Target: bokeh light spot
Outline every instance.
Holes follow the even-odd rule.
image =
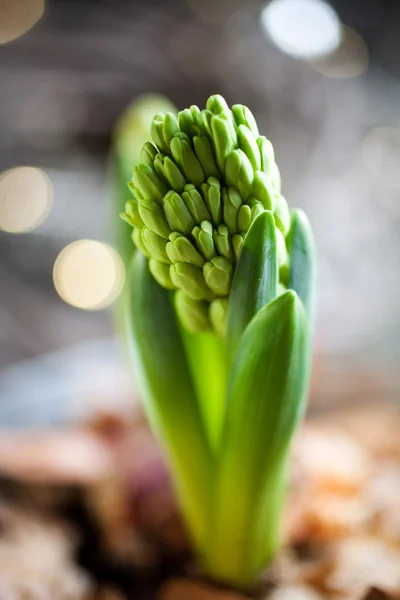
[[[338,47],[341,40],[341,27],[339,19],[333,8],[327,3],[322,0],[273,0],[263,10],[261,16],[261,23],[265,32],[276,46],[286,53],[296,58],[309,59],[328,55]]]
[[[364,138],[362,146],[362,154],[364,163],[369,172],[383,185],[396,189],[400,189],[400,128],[379,126],[372,129],[368,132]]]
[[[331,54],[327,57],[311,61],[311,65],[319,72],[324,75],[332,78],[345,79],[359,76],[367,70],[369,63],[369,53],[365,42],[361,36],[353,28],[346,26],[342,26],[342,39],[338,48]]]
[[[53,192],[51,182],[45,173],[37,168],[24,166],[11,169],[3,173],[0,177],[0,229],[9,233],[21,233],[33,230],[44,221],[51,209],[53,197]]]
[[[2,44],[15,40],[30,30],[40,19],[43,16],[45,8],[45,0],[0,0],[0,44]]]
[[[94,240],[84,239],[73,242],[63,249],[55,261],[53,272],[54,284],[58,293],[64,301],[73,306],[87,310],[99,310],[112,304],[120,294],[124,283],[124,266],[118,253],[111,247],[106,244]]]

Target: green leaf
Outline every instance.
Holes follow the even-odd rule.
[[[245,238],[241,253],[232,283],[228,312],[227,339],[228,353],[233,356],[243,332],[256,313],[273,299],[277,293],[278,273],[276,239],[276,234],[273,214],[269,211],[263,211],[253,222]]]
[[[291,222],[291,226],[288,238],[288,246],[290,258],[290,267],[288,288],[294,290],[301,299],[309,314],[311,323],[312,323],[314,314],[315,292],[316,266],[316,257],[315,242],[310,223],[305,213],[301,209],[292,210]]]
[[[254,583],[267,558],[277,549],[279,517],[285,484],[284,469],[290,440],[304,408],[309,368],[309,340],[308,319],[303,306],[295,292],[288,291],[271,302],[256,314],[244,333],[229,375],[227,398],[227,412],[217,473],[205,562],[207,570],[211,576],[239,587],[245,587]]]
[[[138,252],[131,264],[128,275],[128,287],[126,299],[126,327],[136,381],[152,426],[163,444],[168,460],[177,495],[190,532],[197,547],[201,547],[205,534],[210,472],[210,454],[202,419],[175,313],[168,292],[157,283],[149,271],[147,260]]]

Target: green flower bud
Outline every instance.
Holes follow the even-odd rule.
[[[205,281],[202,269],[199,268],[187,263],[177,263],[170,266],[170,271],[171,279],[175,286],[181,289],[193,299],[196,300],[210,300],[212,296],[210,290]]]
[[[203,170],[206,177],[219,177],[219,171],[215,160],[214,155],[211,144],[208,138],[204,136],[195,136],[193,139],[194,149],[197,157],[201,165]]]
[[[232,130],[232,125],[228,117],[222,114],[223,115],[214,115],[211,119],[211,128],[214,145],[216,160],[219,170],[224,174],[227,158],[237,146],[237,141],[235,133]]]
[[[253,222],[256,217],[265,210],[263,206],[260,202],[256,201],[253,205],[251,209],[251,222]]]
[[[220,182],[215,177],[211,177],[207,179],[207,184],[203,184],[201,187],[205,203],[211,215],[212,221],[214,225],[218,225],[222,219],[221,187]]]
[[[252,209],[247,205],[242,205],[238,211],[237,226],[238,230],[240,234],[245,235],[250,227],[252,220]]]
[[[225,177],[227,185],[235,187],[239,192],[243,200],[247,200],[252,193],[253,187],[254,174],[252,166],[246,155],[242,150],[238,149],[231,152],[227,158],[225,169]]]
[[[171,229],[165,217],[163,209],[157,202],[150,200],[141,200],[139,203],[139,213],[143,222],[149,229],[163,238],[168,239]]]
[[[204,278],[209,288],[218,296],[228,296],[231,283],[233,266],[231,262],[223,256],[218,256],[213,258],[212,258],[210,262],[205,263],[203,270]]]
[[[261,161],[260,152],[256,141],[250,130],[244,125],[239,125],[237,132],[237,136],[239,148],[244,152],[250,161],[251,164],[254,171],[257,171],[261,169]]]
[[[193,184],[188,184],[185,186],[185,190],[182,194],[182,198],[186,205],[196,222],[196,223],[200,223],[205,220],[210,220],[211,216],[206,206],[202,197]]]
[[[170,241],[167,243],[166,248],[167,256],[172,263],[182,262],[186,262],[200,268],[204,265],[205,261],[203,257],[189,240],[184,236],[174,231],[170,236]]]
[[[132,226],[141,229],[144,224],[140,216],[139,212],[138,201],[134,199],[135,200],[128,200],[125,205],[125,212],[120,214],[120,217],[126,222]]]
[[[140,164],[134,168],[133,177],[134,183],[137,188],[144,199],[149,200],[154,200],[161,203],[163,196],[167,193],[168,189],[164,181],[159,176],[154,169],[144,164]]]
[[[145,164],[150,167],[152,167],[156,155],[157,155],[158,151],[155,147],[154,145],[149,142],[146,142],[143,147],[141,153],[141,162]]]
[[[245,106],[239,104],[232,106],[232,113],[237,127],[244,125],[249,128],[255,138],[257,138],[259,135],[257,124],[255,119],[251,111]]]
[[[289,255],[286,246],[285,240],[280,230],[276,229],[277,256],[280,278],[283,282],[287,281],[289,273]]]
[[[201,125],[201,126],[206,134],[211,138],[212,138],[211,122],[213,115],[210,111],[206,110],[202,110],[200,113],[199,118]]]
[[[229,237],[229,233],[228,228],[223,224],[219,224],[218,229],[214,229],[213,234],[215,246],[219,254],[226,257],[227,259],[231,260],[233,259],[233,255]]]
[[[278,194],[282,193],[281,192],[281,177],[280,172],[278,167],[275,162],[272,168],[271,177],[275,191]]]
[[[257,139],[257,144],[260,152],[261,160],[261,168],[264,173],[271,176],[273,166],[275,163],[275,159],[273,147],[270,141],[264,136],[259,136]]]
[[[159,151],[165,154],[170,154],[169,146],[164,137],[164,127],[165,115],[161,114],[156,114],[153,119],[151,125],[151,136],[153,140]]]
[[[265,173],[261,171],[257,171],[254,176],[253,187],[253,197],[260,201],[266,210],[274,211],[275,205],[275,193],[274,188],[272,182],[269,177]]]
[[[180,195],[173,191],[171,191],[165,196],[164,203],[164,209],[166,218],[172,231],[175,231],[186,234],[190,234],[195,225],[195,221],[188,209],[184,201]]]
[[[186,184],[186,181],[178,167],[176,165],[169,157],[159,153],[156,157],[154,161],[154,166],[156,170],[159,175],[164,177],[168,182],[172,189],[178,192],[182,192]]]
[[[235,234],[232,238],[232,244],[234,251],[236,261],[238,261],[240,257],[241,252],[244,240],[243,236],[239,234]]]
[[[135,246],[145,254],[145,256],[149,257],[150,259],[150,256],[143,242],[141,234],[142,229],[133,228],[131,236],[131,238]]]
[[[176,290],[175,299],[176,309],[184,326],[191,331],[205,331],[211,328],[222,335],[234,269],[242,251],[244,240],[255,218],[265,210],[271,211],[275,218],[280,282],[285,285],[289,276],[289,257],[285,240],[290,228],[290,215],[285,199],[280,194],[280,176],[271,142],[259,133],[254,117],[247,107],[237,104],[231,111],[222,96],[216,95],[209,98],[206,109],[201,111],[194,105],[175,116],[171,113],[155,115],[151,127],[151,133],[154,143],[147,142],[142,149],[141,164],[135,167],[129,187],[134,199],[127,202],[121,217],[133,227],[132,238],[135,244],[150,260],[150,269],[157,281],[166,288]]]
[[[205,136],[210,135],[205,126],[203,122],[202,115],[202,111],[195,105],[190,106],[190,110],[194,123],[193,135],[201,136]]]
[[[166,250],[167,241],[146,227],[144,227],[141,231],[142,240],[143,244],[147,250],[149,255],[156,260],[168,264],[171,262],[168,257]]]
[[[203,301],[194,300],[184,292],[180,290],[178,290],[175,295],[175,307],[177,312],[184,327],[189,331],[193,333],[198,333],[211,330],[211,326],[209,317],[208,304]]]
[[[177,119],[174,114],[167,112],[165,116],[163,127],[163,136],[165,141],[167,145],[170,145],[171,141],[176,134],[180,131]]]
[[[152,274],[158,283],[163,287],[169,290],[173,290],[177,288],[172,281],[170,274],[170,266],[164,263],[158,261],[154,259],[149,259],[149,269]]]
[[[229,118],[232,119],[232,114],[230,109],[224,98],[221,95],[217,94],[216,95],[210,96],[207,101],[206,105],[206,109],[215,115],[224,114]]]
[[[178,114],[178,122],[180,130],[186,134],[190,139],[194,134],[194,127],[196,127],[196,123],[191,111],[189,108],[182,110]]]
[[[222,337],[225,335],[226,326],[227,320],[228,302],[228,298],[217,298],[211,302],[209,312],[210,319],[214,330]]]
[[[127,185],[133,196],[136,200],[139,200],[141,198],[143,198],[135,185],[133,181],[128,181]]]
[[[238,213],[242,204],[241,196],[238,191],[234,188],[230,187],[228,190],[224,189],[222,194],[223,200],[223,220],[227,227],[230,235],[232,235],[237,232],[237,219]]]
[[[204,182],[205,178],[202,167],[191,147],[188,141],[179,137],[174,137],[171,141],[170,147],[173,157],[176,162],[182,169],[187,180],[196,186],[200,186]]]
[[[277,195],[275,198],[275,207],[274,216],[276,225],[282,233],[285,238],[289,231],[291,222],[290,213],[287,203],[285,199],[282,195]]]
[[[213,229],[212,224],[208,221],[203,221],[200,227],[197,226],[193,229],[192,234],[196,241],[197,247],[207,261],[212,258],[216,255],[215,246],[214,248]]]

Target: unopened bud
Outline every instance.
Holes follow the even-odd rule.
[[[229,293],[232,275],[232,264],[226,257],[218,256],[210,260],[212,261],[205,263],[203,268],[204,278],[209,288],[218,296],[227,296]]]

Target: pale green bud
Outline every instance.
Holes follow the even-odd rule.
[[[237,132],[237,136],[239,148],[245,153],[249,160],[251,164],[254,171],[257,171],[261,169],[261,161],[260,152],[256,141],[250,130],[244,125],[239,125]]]
[[[281,192],[281,177],[279,169],[276,163],[274,163],[271,173],[271,177],[275,191],[278,194],[282,193]]]
[[[200,186],[205,180],[205,176],[201,165],[191,147],[189,142],[179,137],[174,137],[171,141],[170,146],[173,157],[176,162],[181,168],[188,182],[192,183],[196,186]]]
[[[228,296],[232,277],[232,271],[233,269],[232,264],[227,258],[220,256],[212,258],[210,262],[205,263],[203,270],[204,278],[209,288],[218,296]]]
[[[189,240],[184,236],[174,231],[170,236],[169,241],[166,246],[166,250],[169,260],[173,263],[182,262],[186,262],[198,267],[202,268],[205,262],[203,257]]]
[[[242,198],[246,200],[251,196],[253,188],[254,172],[251,164],[245,153],[239,149],[231,152],[227,158],[225,169],[225,177],[227,185],[235,187],[239,192]]]
[[[271,176],[272,172],[273,166],[275,162],[274,150],[271,142],[264,136],[259,136],[257,139],[257,144],[259,148],[261,159],[261,168],[264,173]]]
[[[143,147],[141,153],[141,162],[147,165],[148,166],[152,167],[153,165],[154,160],[158,152],[154,145],[149,142],[146,142]]]
[[[282,195],[277,195],[275,198],[275,207],[274,216],[276,225],[280,230],[285,238],[289,231],[291,222],[290,213],[287,203],[285,199]]]
[[[238,261],[239,260],[243,245],[244,240],[243,236],[239,234],[235,234],[232,238],[232,244],[234,251],[236,261]]]
[[[149,200],[154,200],[161,203],[164,195],[168,192],[168,188],[163,180],[159,176],[154,169],[144,164],[140,164],[134,168],[133,177],[134,183],[137,188],[144,199]]]
[[[154,259],[149,259],[149,269],[152,274],[158,283],[163,287],[169,290],[173,290],[177,288],[172,281],[170,274],[170,266],[162,262],[158,262],[158,261]]]
[[[280,230],[276,228],[277,259],[279,270],[280,279],[286,283],[289,273],[289,255],[286,246],[285,240]]]
[[[214,329],[222,338],[225,334],[227,320],[228,302],[228,298],[216,298],[211,302],[209,310],[209,314],[212,325]]]
[[[170,271],[171,279],[175,286],[181,289],[193,299],[196,300],[210,300],[212,296],[210,290],[205,281],[202,269],[199,268],[187,263],[177,263],[170,266]]]
[[[238,213],[242,204],[241,196],[238,191],[234,188],[230,187],[228,190],[224,189],[222,194],[223,200],[223,220],[227,227],[230,235],[232,235],[237,232],[237,219]]]
[[[169,157],[159,153],[155,158],[154,162],[154,166],[157,172],[160,176],[164,177],[171,187],[171,188],[179,193],[183,190],[186,184],[186,181],[181,172],[177,166]]]
[[[242,205],[238,212],[237,223],[237,227],[240,234],[245,235],[250,227],[252,220],[252,209],[247,205]]]
[[[151,125],[151,136],[153,140],[159,151],[165,154],[170,154],[169,145],[166,141],[164,137],[164,127],[165,115],[161,114],[156,114],[153,119]]]
[[[219,180],[213,177],[207,179],[207,184],[203,184],[201,187],[205,203],[211,215],[212,221],[214,225],[218,225],[222,219],[221,186]]]
[[[139,203],[139,213],[143,222],[149,229],[163,238],[168,239],[171,229],[165,217],[162,207],[156,202],[152,200],[141,200]]]
[[[232,113],[237,127],[244,125],[249,128],[255,138],[259,137],[259,133],[256,121],[251,111],[245,106],[238,104],[232,107]]]
[[[165,115],[163,127],[163,136],[165,141],[167,145],[170,145],[171,141],[176,134],[180,131],[177,119],[173,114],[168,112]]]
[[[217,229],[214,229],[213,234],[215,246],[219,254],[226,257],[227,259],[232,260],[233,258],[232,250],[230,242],[229,233],[228,229],[225,224],[220,224]]]
[[[138,201],[134,199],[135,200],[128,200],[125,205],[125,212],[120,214],[120,217],[126,222],[132,226],[141,229],[144,224],[140,216],[139,212]]]
[[[208,138],[204,136],[195,136],[193,139],[194,149],[197,157],[201,165],[203,170],[206,177],[219,177],[219,171],[215,160],[213,151],[212,146]]]
[[[149,255],[156,260],[162,262],[169,264],[171,262],[168,257],[166,250],[167,240],[161,237],[146,227],[142,228],[141,233],[143,244],[147,250]]]
[[[260,202],[256,201],[253,205],[251,209],[251,222],[253,222],[257,216],[263,212],[265,210],[263,206]]]
[[[203,301],[194,300],[184,292],[180,290],[178,290],[175,295],[175,307],[182,323],[185,328],[192,333],[198,333],[211,330],[211,326],[209,316],[208,304]]]
[[[192,234],[196,241],[197,247],[207,261],[212,258],[216,255],[215,246],[214,248],[213,229],[212,224],[208,221],[203,221],[200,227],[197,226],[193,229]]]
[[[232,125],[228,117],[222,114],[212,116],[211,121],[211,128],[214,145],[216,160],[219,169],[223,174],[225,171],[226,159],[237,146],[237,141],[236,136],[232,130]]]
[[[194,134],[196,124],[195,120],[190,109],[188,108],[178,113],[178,123],[181,131],[184,132],[190,139]]]
[[[182,194],[182,198],[186,205],[196,222],[196,223],[200,223],[205,220],[210,220],[211,216],[206,206],[202,197],[193,184],[188,184],[185,186],[185,190]]]
[[[253,187],[253,191],[252,196],[262,203],[265,209],[273,212],[275,207],[275,191],[271,180],[268,175],[261,171],[257,171],[254,176]]]
[[[205,133],[211,138],[212,138],[211,122],[213,115],[210,110],[209,111],[205,109],[200,112],[199,119],[202,127]]]
[[[146,247],[144,246],[142,238],[141,233],[142,230],[134,227],[131,234],[131,238],[133,242],[136,247],[137,248],[142,251],[145,256],[150,257]]]
[[[165,196],[164,203],[164,209],[167,220],[172,231],[175,231],[186,234],[190,234],[195,225],[195,221],[181,196],[175,192],[171,191]]]

